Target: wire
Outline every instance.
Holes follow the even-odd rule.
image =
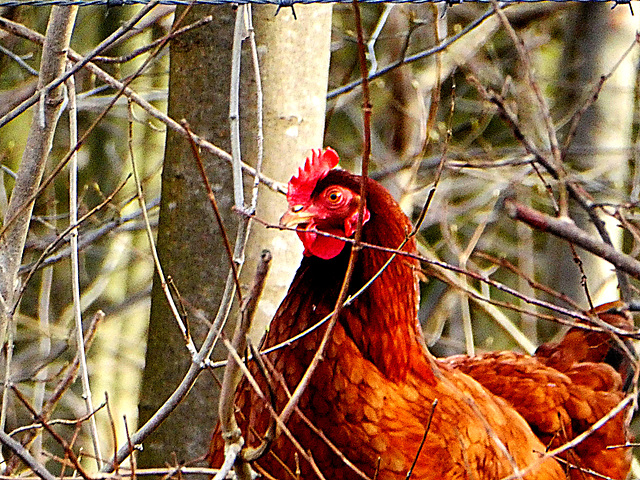
[[[0,0],[0,7],[35,6],[100,6],[113,7],[140,4],[147,4],[151,0]],[[270,4],[282,7],[290,7],[295,4],[330,3],[351,3],[353,0],[160,0],[160,4],[169,5],[206,4],[211,5],[234,4]],[[449,4],[468,3],[489,3],[490,0],[360,0],[361,3],[434,3],[445,1]],[[503,3],[535,3],[544,0],[508,0]],[[605,2],[610,0],[577,0],[579,2]],[[617,0],[614,6],[629,3],[629,0]],[[559,3],[572,1],[576,0],[552,0]]]

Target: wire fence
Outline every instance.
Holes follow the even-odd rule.
[[[140,4],[148,4],[152,0],[0,0],[0,7],[33,6],[50,6],[54,5],[63,6],[100,6],[113,7]],[[278,6],[290,6],[294,4],[333,3],[351,3],[353,0],[161,0],[157,3],[165,5],[178,5],[201,4],[213,5],[232,4],[272,4]],[[445,2],[450,5],[464,3],[489,3],[491,0],[359,0],[359,3],[436,3]],[[614,7],[619,4],[630,4],[630,0],[551,0],[559,3],[578,2],[611,2]],[[513,3],[534,3],[546,0],[507,0],[500,2],[504,4]]]

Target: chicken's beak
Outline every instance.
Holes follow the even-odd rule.
[[[314,216],[314,214],[304,210],[294,211],[293,209],[289,209],[280,219],[280,226],[291,228],[310,223]]]

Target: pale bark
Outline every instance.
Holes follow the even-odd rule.
[[[331,5],[295,6],[297,21],[293,17],[290,9],[283,9],[274,17],[275,7],[271,6],[254,7],[254,21],[260,61],[264,99],[264,155],[263,174],[285,183],[294,174],[312,148],[322,148],[330,52],[331,26]],[[245,284],[250,282],[263,249],[269,249],[273,256],[270,273],[259,305],[253,327],[253,339],[259,339],[283,298],[301,258],[302,248],[297,236],[293,233],[253,226],[251,243],[248,245]],[[286,198],[266,188],[261,188],[257,211],[259,217],[271,223],[277,223],[286,208]]]

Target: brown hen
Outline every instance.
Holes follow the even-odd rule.
[[[556,459],[542,457],[546,447],[519,413],[507,401],[495,395],[452,362],[435,359],[426,348],[417,319],[418,300],[418,261],[399,254],[365,291],[342,310],[323,357],[286,426],[304,449],[298,452],[287,436],[279,434],[266,455],[254,463],[255,469],[273,479],[318,478],[304,454],[308,454],[325,479],[375,478],[380,479],[404,479],[414,463],[412,479],[495,479],[506,477],[545,480],[568,478]],[[296,226],[306,254],[289,290],[266,334],[263,349],[275,347],[317,324],[334,309],[351,251],[350,243],[317,234],[322,231],[346,237],[353,236],[357,222],[361,177],[336,168],[338,154],[330,149],[315,153],[289,182],[289,209],[280,222],[285,226]],[[366,210],[363,217],[362,242],[371,245],[396,250],[405,240],[412,226],[388,192],[376,182],[367,178]],[[322,324],[291,343],[266,355],[275,391],[275,411],[280,412],[307,369],[324,335],[326,324]],[[236,400],[238,423],[249,446],[259,444],[270,420],[268,408],[246,381],[239,386]],[[391,256],[390,252],[365,246],[359,253],[348,293],[353,294],[375,276]],[[217,428],[210,447],[209,459],[212,466],[220,466],[224,457],[224,443]],[[268,390],[264,378],[253,361],[249,369],[264,391]],[[402,251],[415,254],[415,243],[410,239]],[[623,427],[619,439],[625,439]]]

